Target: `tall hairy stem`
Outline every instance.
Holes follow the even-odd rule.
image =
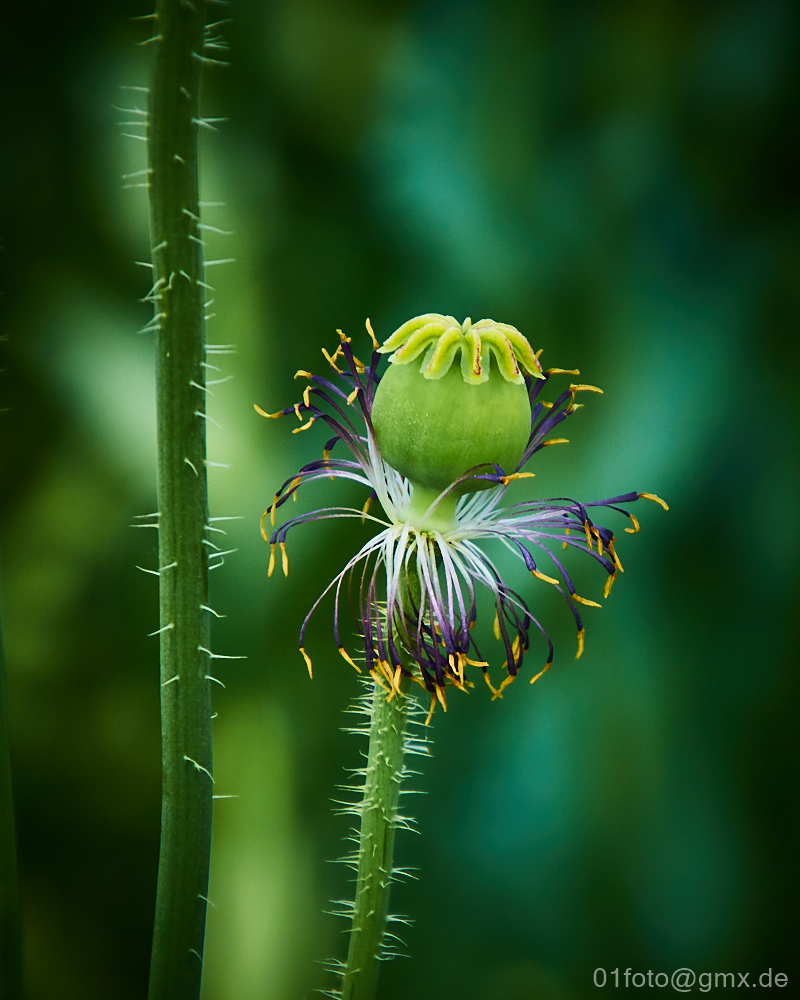
[[[198,200],[198,145],[199,95],[205,22],[204,0],[156,0],[148,116],[148,158],[153,277],[154,327],[158,329],[157,392],[162,754],[162,825],[149,1000],[195,1000],[200,992],[210,850],[213,789],[209,676],[208,562],[204,540],[208,522],[205,398],[204,276]]]
[[[362,802],[359,808],[361,818],[358,855],[357,882],[350,941],[341,996],[345,1000],[372,1000],[376,994],[379,963],[387,922],[395,833],[398,823],[398,806],[406,739],[408,696],[401,690],[392,697],[376,682],[372,696],[368,757]]]
[[[0,996],[9,1000],[21,1000],[22,994],[21,949],[21,928],[11,772],[7,724],[5,680],[2,633],[0,629]]]

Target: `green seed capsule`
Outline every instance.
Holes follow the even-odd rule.
[[[514,472],[522,456],[530,434],[531,409],[521,367],[537,378],[542,376],[539,364],[527,340],[515,328],[484,319],[474,326],[469,319],[460,325],[454,318],[431,314],[407,322],[387,340],[381,352],[394,351],[390,367],[381,380],[374,399],[372,419],[378,444],[387,463],[409,479],[424,496],[441,492],[475,466],[486,465],[482,472],[492,472],[491,464],[500,465],[506,473]],[[453,491],[453,497],[493,485],[484,481],[466,481]],[[460,351],[460,365],[453,364]],[[412,363],[422,355],[422,362]]]

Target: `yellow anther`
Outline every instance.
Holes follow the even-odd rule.
[[[393,674],[390,663],[387,661],[378,659],[378,667],[390,685],[390,687],[393,687]]]
[[[339,353],[339,348],[332,357],[325,348],[322,348],[322,352],[328,362],[334,369],[338,374],[343,374],[336,364],[335,359]]]
[[[639,493],[639,497],[653,501],[659,504],[665,511],[669,510],[668,504],[662,499],[656,495],[651,493]]]
[[[620,561],[612,542],[609,546],[609,552],[618,571],[624,574],[624,569]]]
[[[593,551],[590,528],[587,520],[583,525],[586,539],[590,552]]]
[[[376,351],[379,347],[379,343],[375,335],[369,318],[367,318],[365,323],[367,331],[372,341],[373,347]]]
[[[425,726],[428,726],[430,724],[436,705],[436,695],[431,693],[431,707],[425,722]]]
[[[351,343],[351,338],[345,336],[341,329],[337,329],[336,331],[342,343]],[[340,352],[338,348],[334,358]]]
[[[282,416],[284,412],[280,411],[274,413],[268,413],[257,404],[254,403],[254,408],[257,413],[263,417],[272,419],[276,419]]]
[[[540,405],[546,409],[551,409],[554,405],[553,403],[542,400],[538,400],[540,401],[537,401]]]
[[[493,695],[492,701],[497,695],[497,691],[492,684],[488,674],[488,670],[483,672],[484,679],[486,683]]]
[[[586,384],[571,384],[570,389],[573,393],[581,391],[590,391],[598,393],[603,394],[603,390],[598,387],[592,385]]]
[[[300,410],[300,404],[296,402],[293,406],[294,411],[299,421],[302,423],[303,419]]]
[[[281,551],[282,561],[282,566],[283,572],[285,577],[288,577],[289,564],[284,541],[279,543]]]
[[[633,526],[623,529],[627,533],[636,533],[640,530],[640,526],[638,521],[635,516],[631,515],[629,516]]]
[[[501,483],[506,487],[511,481],[526,478],[533,478],[536,474],[529,472],[520,472],[501,477]]]
[[[370,671],[370,675],[371,675],[375,683],[382,688],[387,695],[393,693],[390,689],[386,687],[385,681],[383,679],[373,667]]]
[[[262,537],[264,541],[269,542],[269,537],[264,527],[264,521],[270,512],[271,508],[265,511],[261,518],[260,525]]]
[[[300,369],[295,374],[293,377],[296,379],[299,377],[312,378],[312,373],[308,372],[304,370]]]
[[[464,659],[466,664],[478,667],[488,667],[488,661],[475,661],[465,656]]]
[[[545,371],[544,374],[548,376],[555,374],[566,374],[579,375],[581,371],[577,370],[570,370],[558,368],[552,368]]]
[[[307,668],[309,673],[309,677],[313,679],[312,662],[310,658],[302,646],[298,648],[303,657],[306,663]]]
[[[531,570],[531,572],[534,577],[550,584],[557,586],[560,582],[556,579],[546,575],[535,569]]]
[[[551,666],[551,662],[547,662],[544,668],[540,671],[532,678],[531,677],[530,683],[532,684],[536,681],[545,673],[549,670]]]
[[[581,597],[574,592],[571,596],[573,600],[574,600],[583,605],[598,608],[602,607],[601,605],[591,600],[587,599]]]
[[[358,395],[359,389],[357,386],[347,397],[347,401],[348,405],[351,405]]]
[[[310,396],[311,386],[309,385],[304,388],[303,397],[304,405],[310,408]]]
[[[562,550],[566,550],[568,546],[568,544],[566,541],[562,543]],[[567,528],[564,531],[565,536],[570,534],[570,530],[571,529]]]
[[[603,592],[604,598],[608,597],[612,586],[617,576],[616,569],[608,578],[604,586]]]
[[[275,494],[274,500],[272,505],[269,511],[271,524],[274,528],[276,523],[276,512],[277,506],[278,496],[279,495]]]
[[[516,675],[509,674],[505,677],[500,686],[497,690],[492,700],[496,698],[502,699],[502,694],[503,690],[511,684],[515,679]]]
[[[361,669],[352,659],[347,652],[343,647],[339,647],[338,651],[343,658],[359,673],[361,673]]]
[[[584,651],[584,643],[585,631],[584,629],[580,629],[577,634],[578,640],[578,649],[575,658],[576,660],[580,658]]]
[[[499,622],[499,617],[497,613],[496,613],[493,625],[493,630],[495,638],[499,641],[501,636]]]
[[[275,544],[270,542],[270,557],[268,569],[268,577],[271,577],[274,571],[275,565]]]
[[[437,698],[441,704],[445,712],[447,711],[447,707],[445,691],[444,686],[435,685],[435,689]]]
[[[543,348],[542,348],[535,352],[535,356],[538,360],[543,352]]]
[[[312,415],[306,423],[299,427],[292,430],[292,433],[295,434],[302,432],[310,428],[314,423],[316,418]]]
[[[301,483],[301,477],[295,477],[289,485],[287,490],[287,494],[291,493],[292,498],[296,503],[297,497],[297,489]]]
[[[550,439],[544,442],[543,443],[542,447],[545,447],[553,445],[570,443],[568,439],[559,438],[557,439]]]

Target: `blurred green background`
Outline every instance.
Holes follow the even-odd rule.
[[[450,1000],[575,1000],[596,995],[594,969],[791,971],[798,930],[797,572],[798,538],[798,7],[787,0],[604,2],[245,0],[220,10],[232,63],[205,78],[205,113],[231,119],[202,141],[203,198],[228,203],[205,217],[234,236],[213,238],[207,256],[237,258],[207,274],[216,291],[209,340],[238,345],[211,402],[210,459],[213,514],[243,517],[227,525],[234,554],[211,577],[215,650],[248,657],[219,668],[227,689],[215,690],[217,792],[239,795],[217,803],[204,998],[299,1000],[334,983],[319,961],[345,954],[344,923],[321,912],[352,891],[340,865],[348,824],[329,803],[364,747],[339,730],[359,685],[333,647],[327,604],[306,641],[316,667],[311,683],[295,644],[305,610],[365,535],[360,524],[313,524],[290,539],[291,577],[270,579],[257,521],[279,483],[322,450],[323,432],[291,436],[292,423],[258,419],[253,402],[273,411],[299,398],[296,368],[320,368],[340,326],[366,351],[365,317],[383,338],[408,317],[429,310],[514,323],[544,352],[545,366],[580,367],[582,380],[604,387],[568,427],[572,444],[537,457],[531,495],[593,499],[633,489],[664,495],[671,512],[641,503],[642,533],[619,540],[625,572],[602,611],[587,610],[587,653],[575,663],[572,618],[544,584],[522,584],[556,640],[555,668],[533,688],[522,682],[493,704],[482,686],[433,719],[434,758],[424,762],[413,804],[422,835],[398,837],[398,862],[421,870],[392,902],[416,922],[402,934],[412,958],[384,966],[381,997]],[[148,290],[146,194],[119,179],[144,165],[144,147],[115,126],[147,80],[146,5],[84,1],[13,6],[4,14],[0,342],[0,560],[30,1000],[144,997],[158,855],[159,786],[157,584],[134,566],[155,566],[155,533],[130,528],[133,516],[155,510],[153,339],[136,333],[149,319]],[[360,491],[328,483],[299,500],[361,503]],[[596,598],[604,579],[587,560],[573,560],[579,592]]]

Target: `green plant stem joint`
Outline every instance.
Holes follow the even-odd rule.
[[[543,378],[539,363],[526,338],[515,327],[485,319],[474,325],[468,317],[461,325],[453,317],[430,314],[413,319],[399,328],[380,349],[380,353],[391,353],[391,365],[378,384],[371,419],[384,461],[411,481],[412,500],[401,516],[411,524],[442,529],[455,523],[455,506],[461,495],[495,486],[496,482],[466,476],[471,469],[480,475],[498,466],[507,474],[515,472],[530,436],[531,410],[525,376]],[[449,490],[425,522],[424,514],[444,490]]]

